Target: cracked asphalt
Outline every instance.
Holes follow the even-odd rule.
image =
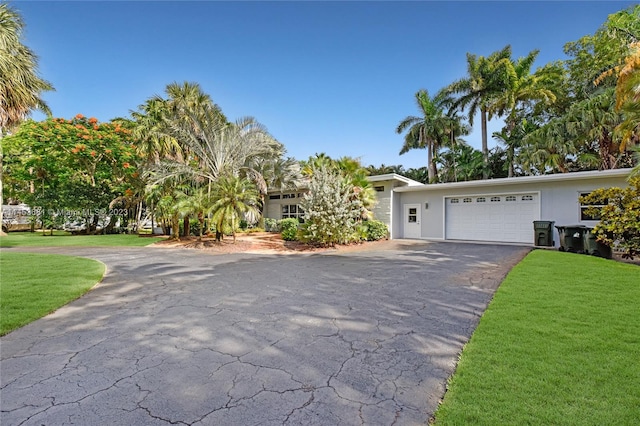
[[[523,247],[406,241],[391,250],[293,255],[213,255],[190,250],[146,248],[38,249],[29,250],[80,255],[97,259],[109,266],[104,281],[83,297],[49,315],[1,338],[0,380],[0,425],[20,425],[420,425],[427,424],[444,393],[447,379],[453,373],[459,354],[504,275],[530,250]]]

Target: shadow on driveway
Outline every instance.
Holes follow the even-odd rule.
[[[506,272],[530,250],[522,247],[444,243],[413,243],[388,251],[294,255],[209,255],[188,250],[158,249],[56,249],[60,252],[88,256],[105,262],[109,269],[104,281],[88,294],[44,318],[1,338],[1,425],[80,424],[148,425],[185,424],[191,425],[376,424],[427,424],[445,390],[446,380],[454,370],[457,357]]]

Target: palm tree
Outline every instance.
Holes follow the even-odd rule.
[[[489,108],[489,120],[492,115],[501,116],[506,115],[505,122],[505,127],[495,138],[505,143],[507,147],[508,163],[508,177],[514,177],[514,166],[515,150],[520,146],[522,138],[528,130],[534,130],[526,122],[521,116],[525,105],[538,101],[548,104],[555,102],[556,96],[550,88],[554,81],[550,68],[545,68],[531,75],[531,68],[539,52],[538,50],[534,50],[525,57],[514,61],[504,61],[505,71],[507,75],[506,84],[502,92],[497,94]],[[524,124],[517,129],[518,123],[522,124],[524,120]]]
[[[230,226],[235,244],[236,236],[235,232],[237,221],[246,214],[257,214],[260,197],[259,193],[255,186],[250,180],[231,175],[227,175],[219,178],[214,185],[213,197],[216,201],[211,208],[216,227],[216,240],[219,241],[222,237],[225,223]]]
[[[394,174],[404,175],[405,171],[404,167],[401,165],[392,165],[388,166],[382,163],[379,167],[373,166],[375,165],[370,165],[366,168],[371,176],[387,174],[396,173]]]
[[[400,134],[406,131],[405,141],[400,151],[401,155],[412,149],[427,149],[428,177],[430,183],[435,182],[437,175],[437,167],[434,159],[434,155],[440,147],[447,143],[450,135],[455,124],[451,116],[446,115],[443,106],[446,99],[443,95],[438,95],[432,98],[426,90],[420,90],[415,95],[416,101],[420,115],[418,116],[408,116],[399,123],[395,131]]]
[[[177,208],[185,218],[191,215],[196,215],[200,226],[199,231],[198,241],[201,241],[205,228],[205,219],[212,209],[213,205],[213,198],[206,187],[192,188],[189,193],[183,192],[177,196]],[[188,235],[186,229],[185,230],[186,237]]]
[[[511,62],[511,46],[507,45],[501,50],[497,51],[486,57],[467,53],[467,77],[454,82],[443,89],[442,93],[449,95],[459,95],[453,104],[454,108],[468,109],[469,124],[473,125],[474,118],[479,111],[481,120],[482,149],[485,166],[484,179],[488,178],[488,165],[489,157],[487,127],[487,122],[491,109],[492,102],[504,89],[506,85],[506,65]]]
[[[37,73],[38,63],[38,58],[30,49],[21,43],[21,38],[24,24],[20,15],[6,4],[0,4],[0,73],[1,77],[0,82],[0,135],[4,135],[22,121],[32,110],[37,109],[49,114],[49,108],[40,96],[42,92],[53,90],[51,84],[39,77]]]
[[[20,15],[6,4],[0,4],[0,140],[20,123],[34,108],[50,114],[49,108],[41,97],[42,92],[53,90],[51,84],[39,77],[37,72],[38,64],[38,58],[29,48],[22,44],[21,40],[24,23]],[[2,219],[3,189],[2,181],[3,159],[2,145],[0,142],[0,223]]]

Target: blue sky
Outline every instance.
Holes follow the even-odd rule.
[[[346,155],[361,158],[363,165],[402,164],[408,168],[426,165],[426,150],[416,150],[399,156],[404,137],[395,133],[396,126],[404,117],[417,113],[413,95],[422,87],[432,93],[466,75],[466,52],[485,56],[511,43],[515,57],[523,56],[535,48],[541,51],[535,67],[564,58],[563,44],[595,32],[611,13],[632,6],[633,2],[606,1],[598,2],[309,2],[49,2],[15,1],[10,4],[21,13],[26,23],[25,43],[40,57],[40,74],[57,88],[44,96],[55,116],[69,118],[79,113],[105,121],[118,116],[127,116],[148,98],[163,91],[167,84],[174,81],[198,82],[230,119],[254,115],[287,149],[287,154],[301,160],[321,151],[335,158]],[[480,147],[479,119],[472,134],[465,139],[474,147]],[[502,124],[494,121],[489,130],[498,130]]]

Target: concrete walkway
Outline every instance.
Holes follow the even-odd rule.
[[[103,282],[86,295],[42,319],[1,338],[1,425],[14,425],[360,425],[426,425],[445,391],[446,379],[453,373],[457,357],[503,277],[529,250],[521,247],[447,243],[405,242],[393,250],[302,255],[212,255],[189,250],[137,248],[111,249],[54,249],[59,253],[82,255],[104,261],[109,270]]]

